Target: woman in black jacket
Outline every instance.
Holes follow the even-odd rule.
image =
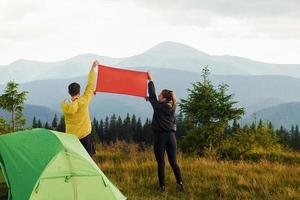
[[[151,104],[153,108],[154,112],[152,122],[152,130],[154,134],[154,150],[155,156],[158,166],[158,174],[160,189],[162,192],[165,191],[165,172],[164,154],[166,150],[169,162],[173,170],[178,185],[180,190],[184,191],[180,169],[177,163],[176,158],[176,152],[177,144],[175,135],[176,129],[176,120],[175,116],[176,104],[176,98],[174,92],[166,89],[162,90],[157,99],[155,92],[155,88],[150,74],[148,74],[149,81],[148,86],[148,90],[149,96],[147,99]]]

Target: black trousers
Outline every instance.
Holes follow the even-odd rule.
[[[166,150],[168,158],[168,159],[173,171],[176,178],[177,183],[183,182],[182,181],[181,172],[176,159],[176,152],[177,144],[176,140],[175,133],[155,133],[154,136],[154,151],[158,167],[158,173],[159,183],[160,187],[165,186],[165,168],[164,155]]]
[[[89,154],[91,157],[94,153],[92,139],[92,137],[90,133],[89,135],[88,135],[85,137],[81,139],[80,140],[81,143]]]
[[[8,196],[2,196],[4,197],[0,197],[0,200],[8,200]]]

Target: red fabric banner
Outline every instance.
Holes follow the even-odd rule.
[[[146,72],[142,72],[138,71],[121,69],[102,65],[98,65],[98,76],[97,81],[96,92],[104,92],[122,94],[130,95],[135,96],[146,97],[147,95],[147,87],[148,73]]]

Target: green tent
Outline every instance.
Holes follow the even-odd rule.
[[[119,190],[115,187],[98,167],[82,146],[77,138],[72,135],[44,129],[32,129],[34,130],[21,131],[0,136],[0,184],[5,182],[9,189],[9,200],[124,200],[126,199]]]

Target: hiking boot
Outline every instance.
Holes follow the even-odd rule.
[[[184,186],[182,182],[181,182],[177,184],[178,186],[179,191],[181,192],[185,192]]]
[[[160,192],[165,192],[166,191],[165,186],[161,186],[160,188]]]

